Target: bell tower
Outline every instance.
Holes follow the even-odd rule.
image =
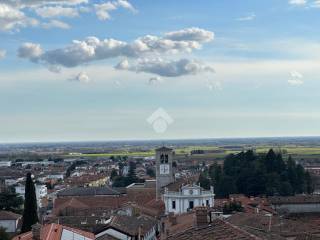
[[[157,199],[161,198],[160,197],[160,194],[161,188],[173,182],[174,182],[173,160],[173,149],[171,149],[166,147],[162,147],[157,149],[156,150],[156,181],[157,195]]]

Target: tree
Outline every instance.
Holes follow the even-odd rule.
[[[147,168],[147,172],[146,170],[147,175],[149,175],[151,177],[155,177],[155,175],[156,175],[154,170],[151,168]]]
[[[3,240],[9,240],[10,239],[9,235],[3,227],[0,227],[0,239]]]
[[[314,186],[313,185],[311,176],[309,172],[306,172],[305,175],[306,188],[306,192],[309,194],[313,193],[314,189]]]
[[[136,172],[136,165],[135,163],[131,161],[129,164],[129,169],[127,179],[128,177],[128,182],[130,182],[129,184],[136,182],[138,178],[137,179]]]
[[[201,187],[207,190],[211,189],[210,188],[210,181],[202,172],[199,177],[199,181],[198,181]]]
[[[110,177],[111,181],[112,180],[116,179],[114,178],[118,176],[117,170],[116,169],[112,169]]]
[[[39,221],[37,213],[37,202],[35,188],[34,183],[32,179],[31,173],[27,173],[25,188],[25,197],[24,210],[23,214],[21,231],[22,233],[27,232],[31,230],[31,226],[35,224]]]
[[[0,193],[0,209],[3,210],[11,211],[16,213],[21,214],[21,208],[23,204],[23,198],[21,197],[17,194],[13,192],[8,191],[4,191],[6,192]]]

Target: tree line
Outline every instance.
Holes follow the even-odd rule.
[[[231,194],[240,193],[249,196],[257,196],[261,195],[270,196],[278,195],[283,196],[288,196],[303,193],[312,193],[314,189],[310,174],[299,164],[297,164],[290,155],[287,159],[283,159],[282,153],[277,153],[271,148],[267,154],[255,154],[255,152],[251,150],[237,154],[228,155],[224,161],[223,166],[221,166],[216,163],[205,169],[203,173],[200,174],[199,181],[202,187],[207,189],[213,184],[215,188],[215,193],[217,197],[227,197]]]

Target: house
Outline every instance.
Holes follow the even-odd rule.
[[[272,197],[268,198],[268,200],[272,206],[277,212],[294,213],[320,213],[320,195],[295,195],[297,196],[279,197]]]
[[[21,220],[22,216],[18,214],[12,213],[14,212],[4,211],[0,211],[0,227],[2,227],[9,233],[13,233],[17,232],[19,221]]]
[[[203,206],[214,207],[214,191],[212,186],[210,190],[205,190],[199,185],[193,184],[189,184],[181,187],[179,191],[169,191],[168,188],[165,188],[165,191],[162,197],[166,207],[166,212],[167,214],[171,212],[178,214],[185,213],[197,206]]]
[[[96,240],[114,239],[125,240],[143,239],[146,240],[156,240],[157,221],[154,219],[143,215],[136,217],[137,216],[117,215],[111,218],[108,222],[107,226],[96,232]]]
[[[14,237],[12,240],[66,240],[72,239],[87,240],[94,240],[95,238],[94,234],[73,228],[68,227],[58,224],[53,224],[44,225],[36,224],[32,226],[32,231],[24,233]]]
[[[194,217],[193,226],[188,225],[187,227],[181,225],[181,229],[177,228],[173,234],[167,231],[161,231],[165,236],[161,239],[176,240],[212,240],[219,240],[221,239],[236,240],[240,239],[245,240],[262,240],[263,238],[258,237],[247,232],[239,228],[234,225],[223,220],[218,218],[211,218],[207,207],[198,207],[194,209]],[[191,217],[189,221],[192,221]]]

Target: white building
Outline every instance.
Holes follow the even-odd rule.
[[[186,185],[181,187],[179,191],[175,192],[173,191],[168,191],[167,187],[162,197],[165,204],[165,208],[166,214],[172,212],[176,214],[179,214],[187,212],[195,207],[199,206],[203,206],[214,207],[214,190],[212,186],[210,190],[205,190],[199,185],[191,184],[193,185]]]
[[[5,211],[0,211],[0,227],[4,228],[8,233],[13,233],[17,232],[18,225],[19,221],[20,220],[22,216],[14,213],[13,212]]]
[[[10,161],[0,161],[0,167],[11,167],[12,162]]]
[[[38,207],[41,208],[42,206],[41,200],[47,197],[47,189],[46,185],[35,185],[36,195]],[[23,185],[19,185],[15,187],[15,192],[24,198],[25,196],[25,186]]]

